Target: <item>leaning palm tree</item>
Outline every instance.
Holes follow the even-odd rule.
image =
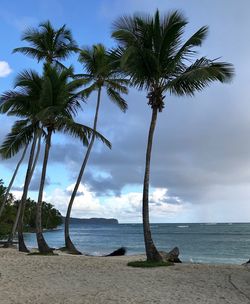
[[[13,133],[8,134],[6,140],[4,141],[2,149],[5,149],[7,142],[11,142],[15,141],[18,148],[22,141],[26,142],[28,141],[32,141],[31,149],[30,149],[28,165],[26,171],[25,181],[24,184],[22,197],[18,206],[17,214],[6,244],[5,243],[5,247],[9,247],[12,243],[18,225],[18,237],[19,251],[28,252],[28,250],[24,242],[23,233],[23,222],[24,212],[28,191],[29,186],[37,161],[40,151],[40,147],[41,135],[36,135],[38,134],[37,130],[33,130],[33,126],[29,125],[24,126],[24,121],[17,121],[14,126],[14,127],[18,124],[23,126],[22,130],[15,138],[19,137],[16,141]],[[27,143],[25,149],[28,147],[29,143]]]
[[[77,52],[78,50],[76,42],[74,41],[70,30],[64,25],[58,29],[54,29],[49,21],[40,24],[38,29],[31,28],[25,31],[23,35],[22,39],[30,43],[30,46],[17,48],[12,51],[15,52],[20,52],[35,58],[39,61],[44,60],[49,64],[55,64],[64,67],[60,60],[66,59],[72,52]],[[11,240],[13,237],[13,230],[15,233],[15,228],[19,215],[24,213],[24,205],[27,197],[28,191],[28,185],[31,179],[40,150],[40,146],[41,134],[38,138],[34,138],[33,144],[31,150],[29,162],[23,192],[23,196],[18,211],[16,220],[9,238]],[[21,216],[21,220],[19,220],[18,230],[19,232],[19,239],[23,240],[22,231],[22,220],[23,216]],[[20,242],[19,241],[19,249],[22,248],[27,252],[27,249],[23,241],[20,247]],[[35,147],[38,142],[38,146],[35,158],[34,160]],[[15,108],[16,114],[20,110]],[[37,85],[36,80],[32,84]],[[32,158],[34,162],[32,166]],[[25,85],[25,79],[23,83]],[[32,105],[35,105],[34,101]],[[18,103],[18,104],[20,108],[20,103]],[[4,207],[4,203],[2,206]]]
[[[103,89],[105,90],[108,97],[113,102],[124,112],[126,111],[127,107],[126,101],[121,97],[121,93],[127,94],[127,88],[128,80],[121,77],[111,57],[106,49],[102,44],[98,44],[91,47],[82,49],[79,56],[79,62],[83,64],[83,67],[87,74],[79,74],[75,76],[80,78],[87,87],[82,91],[85,98],[89,96],[92,92],[97,92],[97,100],[94,120],[93,129],[96,132],[97,128],[98,117],[101,99],[101,94]],[[81,254],[75,247],[70,238],[69,232],[70,216],[73,204],[87,164],[96,136],[97,135],[93,134],[89,144],[80,169],[77,180],[70,199],[65,220],[65,246],[69,252],[76,254]]]
[[[38,62],[44,60],[50,64],[54,63],[60,66],[64,67],[60,61],[65,59],[73,52],[78,52],[77,45],[73,38],[70,30],[64,25],[58,29],[54,29],[50,21],[39,24],[38,29],[34,28],[29,28],[23,33],[22,40],[27,41],[31,46],[15,48],[13,51],[13,53],[19,52],[29,56],[38,60]]]
[[[158,9],[154,16],[144,16],[137,14],[133,16],[125,16],[120,18],[115,22],[112,35],[118,43],[118,48],[116,52],[116,57],[120,59],[122,68],[131,78],[131,84],[140,90],[147,90],[147,95],[148,103],[152,110],[152,114],[148,137],[146,156],[146,160],[143,189],[143,219],[144,237],[147,260],[152,261],[163,260],[155,246],[152,238],[150,229],[148,204],[151,150],[152,150],[153,138],[158,112],[162,111],[165,104],[164,100],[167,93],[173,94],[178,96],[189,95],[193,96],[196,91],[200,91],[216,80],[223,83],[232,79],[233,73],[233,69],[232,65],[224,62],[220,62],[202,57],[195,60],[196,54],[195,47],[201,46],[207,34],[208,29],[206,26],[202,27],[187,40],[183,43],[183,35],[185,27],[188,23],[181,13],[175,11],[160,17]]]
[[[62,132],[80,138],[84,145],[88,145],[89,138],[94,134],[107,145],[110,146],[110,143],[99,133],[84,125],[74,122],[73,117],[81,107],[80,104],[82,93],[78,90],[82,85],[82,80],[77,79],[69,81],[73,74],[73,70],[72,68],[60,70],[55,66],[45,65],[44,69],[43,84],[40,99],[41,104],[43,105],[43,109],[38,116],[47,133],[46,138],[44,156],[37,204],[36,225],[36,233],[39,251],[42,253],[48,253],[52,251],[47,244],[42,233],[42,212],[43,192],[45,183],[46,173],[51,143],[52,134],[56,131]]]
[[[6,113],[10,116],[17,116],[23,118],[23,119],[16,122],[12,128],[11,132],[7,136],[1,147],[1,152],[5,158],[9,158],[16,154],[23,146],[27,145],[32,141],[31,147],[22,196],[18,209],[14,225],[8,239],[7,246],[11,244],[18,224],[18,236],[19,250],[22,251],[27,252],[28,250],[24,242],[23,233],[23,222],[24,210],[28,192],[29,185],[35,168],[40,151],[41,136],[44,135],[37,118],[37,114],[41,109],[41,104],[40,106],[39,101],[42,85],[42,80],[36,72],[32,71],[24,71],[17,76],[15,83],[15,90],[6,92],[1,96],[1,100],[0,113]]]

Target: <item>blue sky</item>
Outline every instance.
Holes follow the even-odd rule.
[[[96,1],[8,1],[2,0],[0,16],[1,24],[0,33],[3,42],[0,49],[0,93],[12,88],[14,77],[24,69],[33,68],[40,72],[41,66],[32,59],[19,54],[11,54],[13,48],[25,45],[20,39],[23,30],[30,26],[35,27],[41,22],[49,19],[56,28],[65,24],[72,30],[74,38],[81,47],[101,42],[110,48],[114,43],[110,36],[112,22],[121,15],[137,12],[146,12],[152,14],[158,7],[161,13],[174,9],[180,9],[189,20],[185,36],[186,38],[203,25],[209,25],[209,35],[199,53],[213,59],[221,56],[221,60],[233,63],[237,74],[232,84],[228,85],[214,84],[192,98],[179,98],[167,96],[166,109],[159,116],[152,161],[151,198],[151,217],[153,222],[250,221],[250,120],[249,73],[250,61],[249,18],[250,4],[248,0],[235,1],[231,0],[210,1],[188,0],[162,1],[136,0],[122,1],[118,0]],[[150,110],[146,103],[146,93],[131,90],[127,98],[129,108],[126,114],[122,113],[103,95],[102,110],[99,123],[99,130],[113,142],[112,152],[97,143],[91,157],[84,181],[74,206],[73,215],[81,217],[98,216],[115,217],[124,222],[140,222],[141,196],[145,147],[150,115]],[[78,141],[57,134],[53,140],[47,183],[45,191],[45,199],[56,205],[64,215],[71,190],[77,175],[84,151]],[[0,162],[0,176],[7,184],[19,155],[13,159]],[[94,94],[84,108],[84,112],[79,114],[78,120],[91,125],[96,96]],[[13,119],[0,116],[0,143],[10,129]],[[25,168],[25,163],[15,183],[15,196],[20,196]],[[40,165],[35,174],[30,195],[36,200],[40,169]],[[65,64],[74,64],[76,72],[82,71],[76,56],[72,56]]]

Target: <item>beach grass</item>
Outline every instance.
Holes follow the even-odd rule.
[[[148,268],[157,267],[161,267],[165,266],[165,267],[174,265],[173,263],[169,262],[161,261],[157,262],[153,261],[131,261],[130,263],[129,261],[127,265],[133,267]]]

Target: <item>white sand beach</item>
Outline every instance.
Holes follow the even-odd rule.
[[[144,257],[93,257],[65,255],[55,256],[28,256],[13,249],[0,249],[0,304],[46,304],[50,303],[57,304],[70,303],[74,304],[125,303],[143,303],[194,304],[198,303],[207,304],[245,304],[250,303],[250,267],[229,265],[224,266],[189,264],[181,264],[169,267],[147,268],[147,269],[127,267],[127,261],[140,259]]]

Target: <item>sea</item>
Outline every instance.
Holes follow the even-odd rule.
[[[250,259],[250,223],[191,223],[182,224],[151,224],[152,237],[158,249],[168,251],[177,246],[180,251],[180,259],[184,262],[221,264],[241,264]],[[84,253],[97,256],[107,254],[121,247],[126,247],[127,251],[127,255],[141,254],[145,252],[142,224],[93,225],[89,224],[78,223],[70,225],[71,237],[76,247]],[[54,230],[44,232],[44,236],[50,246],[55,248],[64,247],[64,242],[63,225]],[[26,233],[25,240],[29,247],[37,247],[34,233]]]

